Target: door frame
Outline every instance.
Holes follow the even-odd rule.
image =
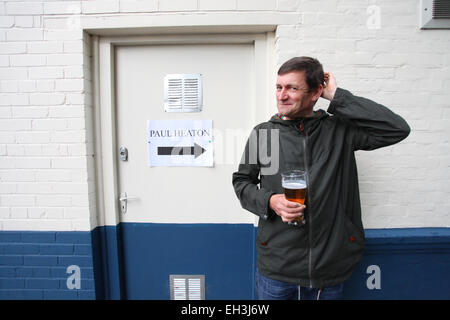
[[[105,298],[125,298],[122,281],[121,271],[123,267],[120,236],[120,217],[118,179],[118,147],[116,139],[115,65],[115,47],[120,46],[153,45],[184,44],[252,44],[254,48],[255,74],[255,82],[254,99],[256,107],[252,122],[256,124],[267,120],[273,113],[274,96],[273,91],[275,80],[275,31],[260,33],[241,33],[231,34],[227,33],[201,34],[168,34],[141,36],[91,36],[92,60],[93,108],[95,164],[97,216],[97,226],[106,228],[111,227],[112,231],[101,237],[102,270],[104,282],[111,284],[105,290]],[[255,227],[258,222],[255,216]]]

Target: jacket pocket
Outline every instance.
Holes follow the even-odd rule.
[[[336,220],[331,233],[327,239],[328,241],[321,243],[318,246],[315,257],[319,258],[315,262],[315,276],[319,278],[330,279],[337,279],[349,273],[357,264],[360,260],[364,251],[365,241],[363,231],[352,223],[351,221],[346,215],[342,214]]]
[[[346,215],[345,217],[345,221],[346,233],[348,238],[348,242],[358,244],[364,246],[365,242],[364,231],[354,225],[351,221]]]
[[[338,261],[335,262],[336,268],[335,272],[338,274],[347,274],[353,270],[357,264],[358,264],[362,257],[365,245],[364,231],[359,228],[353,224],[349,218],[345,215],[345,236],[343,240],[342,247],[342,251],[340,252]]]
[[[307,228],[303,226],[298,227],[294,226],[290,226],[286,223],[282,222],[280,217],[276,216],[274,219],[263,221],[260,220],[260,225],[258,226],[257,245],[262,248],[292,248],[301,247],[306,248],[308,244],[307,237]]]

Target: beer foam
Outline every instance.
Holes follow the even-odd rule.
[[[290,181],[286,182],[286,181],[282,183],[282,187],[286,189],[304,189],[306,188],[306,184],[304,180],[299,180],[297,181]]]

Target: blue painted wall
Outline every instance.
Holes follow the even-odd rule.
[[[146,224],[122,223],[123,265],[124,284],[125,296],[129,299],[170,299],[169,282],[169,274],[204,274],[206,279],[206,295],[208,299],[251,299],[253,292],[254,244],[254,226],[245,224],[197,224],[193,225],[177,224]]]
[[[365,231],[367,242],[364,256],[360,264],[345,287],[345,296],[349,299],[450,299],[450,228],[408,228],[406,229],[370,229]],[[374,265],[379,267],[380,273],[380,289],[373,288],[369,290],[366,283],[368,278],[374,273],[367,268]]]
[[[95,290],[92,255],[91,232],[66,232],[0,231],[0,299],[95,299]],[[65,273],[70,265],[77,265],[80,269],[81,288],[70,290],[67,285],[67,279],[74,273]]]
[[[206,278],[206,299],[254,299],[253,279],[255,267],[255,248],[256,228],[249,224],[155,224],[125,223],[115,227],[99,227],[90,232],[62,232],[0,231],[0,299],[169,299],[169,274],[204,274]],[[421,228],[417,229],[396,229],[366,230],[367,245],[363,260],[345,287],[345,298],[350,299],[450,299],[450,228]],[[81,289],[68,289],[66,282],[69,276],[66,272],[68,265],[78,265],[81,270]],[[374,285],[374,268],[379,270],[378,288],[368,289],[367,283]]]

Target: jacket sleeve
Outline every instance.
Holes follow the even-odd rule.
[[[251,159],[256,159],[255,155],[250,157],[249,151],[256,150],[250,147],[250,140],[248,138],[244,152],[237,171],[232,174],[232,183],[236,194],[243,208],[257,215],[261,218],[267,220],[274,214],[273,210],[269,208],[269,201],[271,196],[277,192],[274,192],[260,187],[260,168],[259,160],[255,161]]]
[[[329,105],[328,112],[339,118],[348,120],[353,134],[353,146],[354,150],[371,150],[391,145],[401,141],[407,137],[410,132],[410,128],[404,119],[384,106],[368,99],[361,97],[355,96],[348,91],[341,88],[337,88],[334,98]]]

